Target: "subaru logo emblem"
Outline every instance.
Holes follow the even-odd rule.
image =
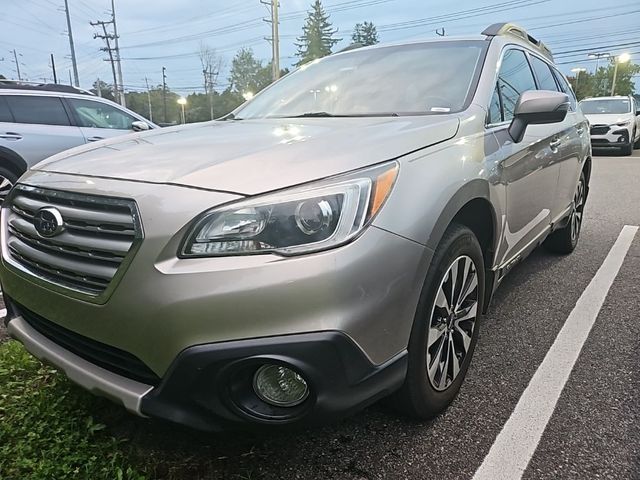
[[[64,221],[60,212],[60,211],[52,207],[44,207],[37,211],[34,216],[33,223],[36,230],[42,237],[52,237],[61,233],[64,229]]]

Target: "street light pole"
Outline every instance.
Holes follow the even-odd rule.
[[[177,100],[177,101],[181,106],[181,112],[182,120],[182,124],[186,124],[185,107],[187,103],[187,102],[186,98],[182,97]]]
[[[621,63],[625,63],[629,61],[630,57],[630,55],[626,53],[624,53],[614,58],[614,71],[611,92],[611,96],[614,96],[617,77],[618,65]]]

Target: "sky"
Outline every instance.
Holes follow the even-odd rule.
[[[593,70],[597,63],[587,58],[588,52],[631,53],[632,59],[640,64],[640,0],[506,0],[323,0],[323,4],[342,41],[333,50],[348,46],[354,23],[370,20],[377,26],[382,43],[434,37],[436,29],[444,28],[446,35],[476,35],[492,23],[506,21],[518,23],[550,47],[560,68],[567,74],[576,67]],[[162,83],[162,66],[166,67],[168,86],[183,95],[204,90],[200,63],[197,54],[201,42],[215,49],[226,65],[218,81],[218,90],[226,88],[228,71],[234,54],[240,47],[251,47],[258,58],[269,61],[271,57],[271,46],[264,38],[271,34],[271,26],[261,19],[269,17],[269,10],[257,0],[156,0],[144,2],[137,0],[115,0],[125,89],[135,91],[144,91],[147,77],[150,86]],[[71,65],[66,20],[63,8],[64,0],[0,0],[3,14],[0,18],[0,74],[17,79],[13,50],[17,51],[22,77],[33,81],[52,80],[49,56],[53,52],[60,80],[68,84]],[[90,25],[90,21],[111,19],[111,0],[68,0],[81,86],[88,89],[98,77],[112,84],[112,76],[106,53],[100,51],[104,41],[93,38],[98,29]],[[311,0],[280,0],[281,66],[289,66],[296,61],[294,43],[300,34]]]

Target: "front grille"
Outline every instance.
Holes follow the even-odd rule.
[[[48,282],[92,296],[97,296],[105,291],[132,249],[136,240],[142,237],[134,201],[66,192],[17,185],[5,204],[5,252],[16,263],[30,274]],[[34,217],[40,209],[50,207],[57,209],[63,220],[64,230],[50,238],[39,235],[34,223]]]
[[[119,375],[150,385],[157,386],[161,379],[146,365],[138,358],[127,352],[80,335],[45,319],[22,306],[12,302],[15,309],[27,323],[41,334],[63,348],[94,364]]]
[[[595,125],[591,127],[590,131],[591,135],[606,135],[609,131],[609,126],[607,125]]]

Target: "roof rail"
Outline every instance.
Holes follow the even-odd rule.
[[[553,60],[553,56],[551,51],[543,42],[528,34],[524,28],[512,23],[503,22],[493,24],[486,28],[482,33],[484,35],[488,37],[507,35],[513,35],[528,42],[538,49],[543,54],[551,60]]]
[[[69,85],[59,84],[52,84],[22,81],[18,80],[0,79],[0,89],[11,89],[37,91],[46,91],[68,93],[89,95],[93,95],[92,92]]]

